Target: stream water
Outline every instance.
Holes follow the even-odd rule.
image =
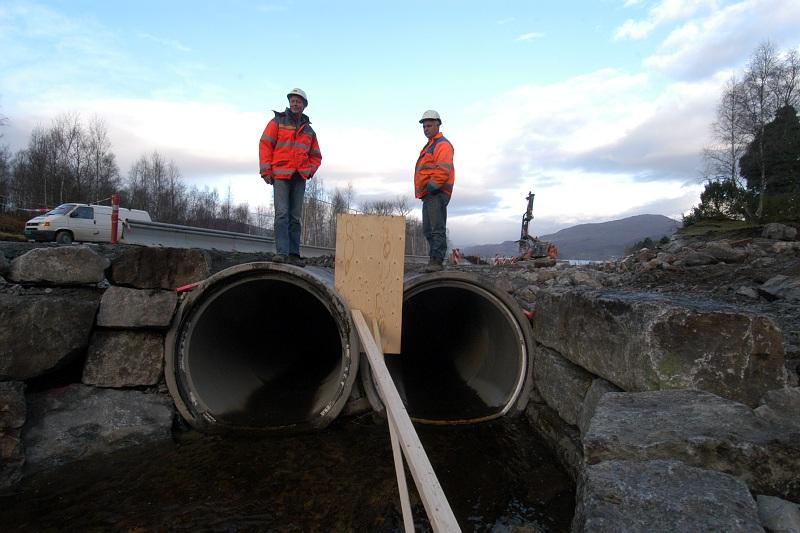
[[[403,531],[403,526],[388,429],[385,421],[370,415],[338,421],[319,433],[261,438],[236,438],[185,433],[177,440],[73,463],[45,473],[31,475],[13,490],[0,494],[0,530],[231,531]],[[574,485],[524,419],[507,419],[474,426],[418,427],[420,437],[461,528],[465,531],[568,531],[574,507]],[[430,531],[423,507],[408,473],[416,531]]]

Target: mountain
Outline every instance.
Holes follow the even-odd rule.
[[[672,235],[680,226],[679,222],[661,215],[638,215],[623,219],[600,223],[583,224],[564,229],[552,234],[540,236],[541,240],[552,242],[558,247],[558,256],[562,259],[576,259],[601,260],[624,255],[626,248],[648,237],[655,240]],[[515,241],[505,241],[499,244],[488,244],[462,248],[462,255],[477,255],[483,257],[492,257],[498,254],[502,256],[515,256],[518,252],[518,247]]]

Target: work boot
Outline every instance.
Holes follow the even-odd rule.
[[[289,264],[296,266],[301,267],[301,268],[306,266],[306,262],[300,255],[296,254],[291,254],[288,256],[288,260]]]
[[[275,253],[272,258],[272,262],[279,263],[286,263],[287,261],[287,257],[285,254]]]
[[[436,272],[444,270],[442,264],[443,260],[434,258],[430,258],[429,262],[424,268],[424,272]]]

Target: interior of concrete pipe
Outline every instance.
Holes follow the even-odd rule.
[[[357,358],[351,357],[350,326],[346,312],[341,312],[341,302],[330,302],[335,295],[317,283],[305,271],[300,278],[283,270],[255,271],[251,274],[222,280],[199,297],[186,317],[176,340],[176,382],[182,402],[188,411],[190,420],[215,429],[274,429],[326,425],[340,410],[349,395]]]
[[[479,284],[453,279],[435,279],[429,282],[415,285],[405,290],[403,308],[402,355],[387,357],[387,365],[411,416],[418,421],[434,423],[461,423],[478,422],[502,416],[512,410],[516,412],[527,396],[523,391],[529,384],[530,376],[528,360],[530,337],[521,312],[514,302]]]

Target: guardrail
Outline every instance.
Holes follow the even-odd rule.
[[[120,242],[130,244],[184,248],[194,248],[213,249],[225,251],[254,252],[275,252],[275,246],[274,239],[268,237],[213,229],[192,227],[158,222],[126,221]],[[310,246],[304,245],[301,249],[301,255],[308,257],[314,257],[326,255],[334,255],[335,250],[331,248]]]
[[[123,224],[121,243],[149,246],[158,246],[180,248],[195,248],[254,253],[259,252],[275,252],[274,238],[213,229],[193,227],[157,222],[133,221],[129,220]],[[305,257],[333,256],[336,250],[332,248],[305,245],[301,245],[300,254]],[[429,259],[425,256],[406,255],[406,262],[417,263],[425,263]]]
[[[436,532],[458,532],[460,528],[435,474],[434,470],[415,431],[410,418],[385,364],[380,346],[379,331],[375,322],[375,338],[367,325],[362,313],[358,310],[352,310],[353,320],[374,377],[374,382],[384,404],[388,419],[405,529],[406,532],[414,532],[414,527],[405,477],[404,457],[408,464],[431,525]]]

